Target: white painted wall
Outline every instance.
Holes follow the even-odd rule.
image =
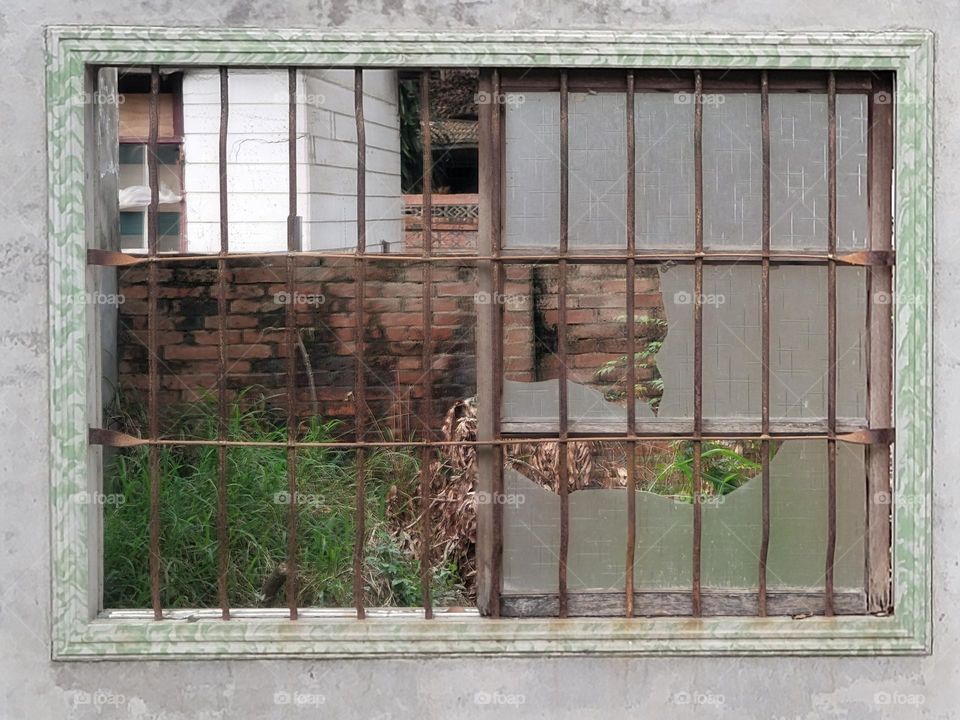
[[[232,70],[229,75],[229,101],[227,182],[230,246],[232,251],[277,251],[287,249],[286,230],[288,210],[288,76],[284,70]],[[302,217],[303,249],[342,249],[356,246],[355,202],[357,157],[352,70],[311,70],[298,73],[297,111],[298,213]],[[219,74],[215,71],[202,70],[185,73],[183,84],[184,155],[187,251],[212,252],[219,250],[219,131],[220,117]],[[381,242],[400,242],[402,234],[399,135],[395,71],[369,71],[364,74],[364,106],[367,147],[367,244],[378,249]]]

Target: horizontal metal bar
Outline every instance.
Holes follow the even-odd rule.
[[[839,254],[834,258],[829,258],[840,264],[855,266],[890,267],[895,265],[895,250],[871,250]]]
[[[150,262],[151,258],[148,256],[136,256],[117,251],[112,251],[94,248],[87,248],[87,264],[97,266],[113,267],[131,265]],[[215,255],[210,257],[216,259]]]
[[[863,251],[847,253],[799,253],[788,251],[748,251],[730,252],[705,250],[701,251],[675,251],[648,253],[642,251],[632,254],[620,251],[567,253],[554,252],[547,249],[537,254],[504,252],[499,255],[457,254],[405,255],[401,254],[310,251],[239,253],[173,254],[150,256],[94,249],[89,249],[87,259],[89,265],[108,266],[125,266],[141,264],[211,261],[226,257],[232,260],[257,259],[273,259],[282,260],[287,258],[361,260],[372,262],[438,263],[456,263],[497,260],[509,264],[548,264],[563,261],[586,264],[621,263],[629,259],[642,263],[711,261],[716,262],[743,263],[769,261],[782,264],[810,264],[834,262],[852,266],[891,266],[895,264],[895,251]]]
[[[836,439],[844,442],[862,445],[888,445],[895,442],[895,428],[874,428],[836,435]]]
[[[718,434],[668,433],[641,435],[615,434],[578,436],[572,433],[565,441],[553,435],[518,435],[489,440],[435,441],[338,441],[320,442],[298,441],[240,441],[209,439],[160,439],[140,438],[121,432],[97,428],[89,428],[88,444],[109,447],[167,446],[300,448],[328,448],[335,449],[462,446],[494,446],[565,442],[598,442],[677,441],[697,439],[712,441],[751,440],[804,440],[829,439],[828,433],[810,433],[768,434],[758,433]],[[834,436],[838,441],[864,445],[873,444],[888,444],[893,442],[893,429],[855,431]]]

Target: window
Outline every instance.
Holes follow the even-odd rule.
[[[59,583],[58,653],[65,658],[104,651],[162,655],[173,652],[463,652],[462,632],[475,634],[474,649],[539,652],[918,650],[925,647],[923,514],[913,498],[926,497],[924,380],[891,358],[901,345],[890,307],[907,287],[922,299],[925,226],[900,165],[893,185],[894,137],[924,142],[925,125],[898,103],[913,101],[922,71],[910,64],[924,38],[883,37],[900,51],[829,70],[728,70],[736,46],[713,45],[717,54],[673,68],[660,57],[626,64],[627,45],[602,52],[611,68],[581,70],[571,45],[568,63],[518,69],[492,55],[472,70],[408,70],[439,63],[415,54],[404,72],[348,66],[324,56],[258,55],[263,70],[191,68],[180,56],[108,51],[85,76],[97,91],[116,87],[110,67],[149,66],[147,148],[139,156],[98,108],[85,107],[87,158],[114,145],[131,180],[147,164],[146,255],[119,233],[89,234],[87,294],[114,288],[123,303],[84,303],[83,319],[106,352],[81,342],[87,374],[89,490],[81,513],[67,500],[54,514],[103,531],[103,543],[84,545],[84,579],[103,571],[103,596],[126,597],[123,610],[103,608],[98,583],[83,582],[84,600]],[[184,148],[170,165],[191,220],[175,254],[163,248],[160,97],[163,74],[181,78],[183,104],[217,108],[184,110]],[[109,179],[89,193],[86,228],[125,228]],[[921,330],[927,318],[923,301],[895,303],[898,319]],[[185,391],[198,402],[187,422],[171,421],[169,397]],[[303,574],[322,556],[336,556],[341,571],[317,582]],[[113,488],[138,512],[110,515],[105,508]],[[116,582],[123,562],[144,580],[130,593]],[[199,575],[196,596],[170,589],[191,572]],[[244,176],[240,148],[262,154],[255,172]],[[411,159],[430,167],[419,187],[408,182]],[[474,137],[479,178],[472,209],[469,174]],[[270,518],[257,534],[235,521],[260,514]],[[243,639],[250,618],[262,623],[263,641]],[[54,186],[55,228],[70,237]],[[830,53],[819,43],[805,50],[823,68]],[[191,111],[207,143],[188,140]],[[118,516],[147,532],[116,534]],[[400,554],[374,546],[404,536]],[[235,481],[244,471],[253,479],[244,498]],[[186,553],[164,559],[180,533]],[[390,592],[377,593],[376,572],[387,575]],[[434,117],[437,87],[450,105]],[[776,59],[776,45],[759,43],[758,54]],[[900,566],[901,540],[917,560]],[[54,153],[53,176],[71,180]],[[926,358],[923,332],[908,341]],[[576,617],[562,630],[543,618]],[[893,214],[900,260],[893,271]],[[64,338],[59,318],[52,327],[54,346]],[[894,397],[899,438],[892,458]],[[185,497],[198,513],[174,512]],[[458,541],[438,549],[440,530]],[[475,88],[473,104],[452,101]],[[111,348],[113,327],[127,344]]]
[[[553,447],[545,468],[535,447],[509,446],[498,493],[513,501],[495,508],[503,527],[502,610],[514,614],[780,614],[889,612],[889,555],[878,540],[868,556],[868,524],[879,539],[890,509],[874,499],[889,496],[889,347],[868,348],[890,317],[885,288],[890,287],[890,213],[880,209],[871,217],[867,204],[890,196],[889,77],[844,73],[543,71],[539,75],[506,71],[492,95],[500,97],[499,142],[503,144],[502,231],[493,238],[505,275],[497,292],[507,305],[499,314],[503,339],[501,437],[549,437],[568,447],[566,463]],[[868,478],[867,453],[876,460]]]
[[[150,183],[147,153],[150,132],[149,101],[150,97],[149,74],[129,70],[118,80],[119,199],[120,248],[125,251],[142,252],[147,251],[148,233],[147,209],[150,204]],[[157,165],[159,197],[158,210],[159,252],[176,252],[182,249],[184,210],[182,159],[182,127],[181,76],[166,74],[161,80],[157,105]]]

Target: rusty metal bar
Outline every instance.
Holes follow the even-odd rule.
[[[626,198],[627,252],[630,256],[627,261],[626,272],[627,361],[627,434],[631,440],[628,444],[627,469],[627,529],[625,572],[625,617],[634,617],[634,568],[636,545],[636,478],[637,444],[633,439],[636,435],[636,339],[635,316],[636,309],[635,286],[635,261],[633,257],[636,251],[636,148],[635,125],[635,77],[633,71],[628,71],[626,78],[626,129],[627,167]]]
[[[287,359],[287,474],[289,499],[287,533],[287,566],[286,589],[290,619],[294,621],[298,617],[297,600],[298,586],[297,569],[298,493],[296,469],[298,431],[296,401],[297,344],[296,305],[291,299],[286,305],[285,319],[286,329],[284,347]],[[290,253],[299,250],[298,225],[297,164],[297,68],[288,68],[288,184],[289,208],[287,227],[287,248]],[[286,265],[287,298],[294,298],[296,291],[296,267],[292,257],[288,255]]]
[[[695,237],[694,284],[694,386],[693,499],[692,600],[692,614],[696,617],[701,616],[701,578],[702,512],[701,498],[702,490],[702,410],[703,314],[702,298],[703,294],[703,256],[704,249],[703,226],[703,126],[702,73],[698,69],[695,73],[694,110],[695,219]]]
[[[356,67],[354,77],[354,98],[357,141],[357,208],[356,213],[357,239],[355,269],[354,348],[355,360],[354,403],[355,439],[361,442],[365,439],[366,405],[365,349],[364,336],[365,321],[364,314],[366,279],[366,264],[363,260],[366,253],[366,144],[363,97],[363,70]],[[366,537],[366,460],[364,447],[358,447],[356,451],[355,526],[353,564],[353,599],[358,619],[365,619],[365,592],[363,575]]]
[[[761,504],[762,528],[758,575],[758,616],[767,616],[767,564],[770,535],[770,440],[762,440],[761,445]],[[764,257],[762,264],[761,291],[762,296],[761,367],[761,433],[768,436],[770,429],[770,262],[768,257]],[[763,71],[761,75],[762,185],[762,232],[761,241],[763,253],[768,253],[770,249],[770,161],[769,82],[767,72]]]
[[[492,134],[493,144],[491,150],[494,165],[495,191],[490,199],[492,206],[492,228],[491,239],[493,260],[494,286],[497,299],[504,297],[506,267],[500,260],[502,253],[502,226],[503,160],[504,145],[503,138],[503,126],[500,71],[494,68],[492,75]],[[504,336],[504,304],[498,301],[493,304],[494,329],[493,386],[493,439],[501,439],[502,401],[504,375],[503,350]],[[493,547],[491,573],[491,617],[500,618],[500,600],[502,577],[503,528],[503,503],[492,502]],[[493,499],[504,496],[504,463],[507,456],[502,445],[495,445],[493,454],[494,458]]]
[[[433,254],[429,260],[431,264],[464,264],[482,261],[496,261],[506,264],[555,264],[564,259],[575,264],[621,264],[632,258],[641,264],[656,264],[662,262],[693,263],[698,259],[708,258],[712,263],[759,263],[765,258],[776,264],[824,265],[833,260],[839,265],[874,267],[892,267],[895,263],[895,250],[861,251],[834,254],[810,252],[802,253],[787,250],[764,252],[711,250],[706,252],[679,251],[638,252],[632,256],[626,253],[614,252],[599,254],[589,252],[538,254],[504,253],[499,256],[471,254]],[[144,264],[172,264],[183,262],[210,260],[217,256],[209,254],[166,254],[155,257],[137,255],[91,248],[87,252],[87,264],[114,267]],[[293,257],[295,261],[317,259],[354,261],[357,257],[355,253],[298,250],[294,252],[231,253],[231,258],[236,260],[265,259],[275,260]],[[423,255],[385,254],[368,255],[363,259],[370,262],[395,262],[416,264],[425,262]]]
[[[423,395],[421,420],[426,441],[432,440],[433,409],[432,342],[432,265],[430,261],[432,254],[432,171],[433,166],[430,121],[430,70],[423,70],[420,79],[420,125],[423,157],[422,202],[423,211],[422,274],[422,351]],[[432,576],[431,559],[432,529],[431,525],[432,461],[431,447],[424,445],[421,450],[420,485],[420,535],[421,545],[420,570],[425,618],[430,620],[433,616],[431,592],[431,580]]]
[[[367,441],[363,442],[341,441],[320,442],[300,441],[293,444],[296,448],[328,448],[333,449],[429,447],[477,447],[528,444],[557,443],[556,435],[515,435],[491,440],[425,441]],[[285,448],[290,446],[286,441],[235,441],[138,438],[121,432],[96,428],[88,428],[88,444],[119,448],[155,445],[159,447],[170,446],[197,447],[244,447]],[[825,433],[776,433],[766,436],[754,433],[703,433],[699,438],[703,440],[826,440],[829,436]],[[834,437],[837,441],[861,445],[888,445],[894,442],[895,434],[891,427],[838,434]],[[596,435],[570,434],[570,442],[625,442],[631,439],[624,434]],[[638,441],[678,441],[695,439],[691,433],[666,433],[638,434],[634,439]]]
[[[228,434],[228,408],[226,388],[227,360],[227,258],[229,251],[227,165],[227,140],[229,113],[228,69],[222,66],[219,70],[220,84],[219,170],[219,193],[220,255],[217,262],[218,342],[218,439],[225,442]],[[230,619],[228,584],[229,556],[227,477],[228,469],[227,447],[221,444],[218,448],[217,512],[216,517],[218,553],[218,595],[223,619]]]
[[[559,571],[558,576],[559,614],[561,618],[568,616],[568,590],[567,585],[569,542],[568,421],[566,309],[567,299],[567,259],[560,258],[558,268],[557,352],[559,361],[559,414],[558,481],[560,501]],[[568,76],[566,71],[560,71],[560,226],[559,249],[561,254],[568,252],[569,213],[569,141]]]
[[[824,614],[831,617],[834,613],[834,572],[836,545],[837,500],[836,495],[836,437],[837,353],[837,295],[836,262],[832,260],[827,264],[828,280],[828,373],[827,406],[828,437],[827,442],[828,479],[827,518],[828,530],[825,569],[825,591]],[[828,253],[833,254],[836,249],[837,216],[837,144],[836,99],[836,81],[834,72],[829,72],[828,77],[828,169]]]
[[[147,151],[148,179],[151,197],[147,212],[148,232],[148,254],[155,258],[159,252],[158,223],[159,190],[158,167],[159,96],[159,66],[151,66],[149,109],[149,138]],[[151,438],[159,438],[159,358],[157,314],[158,310],[158,293],[157,264],[151,264],[148,269],[148,307],[147,311],[148,337],[148,433]],[[148,452],[149,492],[149,568],[152,606],[155,620],[162,619],[160,591],[160,527],[159,506],[160,462],[158,446],[151,446]]]

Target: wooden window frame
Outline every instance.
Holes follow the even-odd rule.
[[[501,654],[912,654],[929,652],[931,637],[930,580],[931,403],[932,88],[932,34],[925,32],[755,34],[560,32],[500,33],[333,33],[296,31],[59,27],[47,32],[50,229],[50,414],[53,656],[57,659],[117,657],[321,656],[328,657]],[[85,248],[98,246],[90,208],[96,200],[82,182],[98,136],[91,104],[75,101],[90,91],[97,66],[151,64],[356,67],[519,66],[642,68],[798,68],[875,70],[896,73],[898,103],[895,121],[895,226],[899,256],[894,297],[899,298],[894,331],[896,420],[894,526],[894,613],[885,617],[743,618],[576,618],[558,625],[555,620],[443,616],[430,623],[373,611],[366,620],[322,610],[294,621],[268,611],[239,615],[231,622],[211,621],[204,613],[182,614],[154,622],[137,614],[110,618],[99,616],[99,545],[97,511],[79,498],[99,487],[98,449],[87,442],[88,413],[98,407],[97,368],[88,353],[88,339],[99,333],[79,299],[96,281],[86,263]],[[481,210],[481,223],[491,223],[489,202]]]
[[[491,221],[482,227],[479,250],[494,260],[479,276],[481,292],[493,297],[503,296],[503,274],[511,261],[559,268],[558,298],[565,295],[566,256],[575,264],[626,264],[629,278],[637,263],[677,262],[694,268],[701,286],[704,266],[728,263],[762,268],[762,420],[705,419],[698,400],[691,421],[641,423],[629,404],[626,430],[620,420],[577,425],[600,442],[622,443],[635,453],[638,434],[690,440],[694,446],[694,488],[700,487],[700,443],[733,435],[766,443],[761,474],[763,530],[757,591],[700,588],[701,504],[694,498],[692,587],[690,592],[639,590],[632,588],[636,503],[628,500],[626,580],[623,591],[568,591],[565,585],[570,516],[564,481],[560,481],[559,589],[556,593],[502,592],[502,504],[480,506],[478,582],[481,612],[497,617],[646,616],[861,614],[891,612],[890,475],[892,364],[892,317],[882,311],[890,291],[894,265],[892,241],[893,118],[896,101],[891,73],[811,70],[683,70],[659,71],[581,68],[528,70],[504,68],[481,71],[479,97],[494,98],[480,110],[480,197],[491,199]],[[704,248],[702,224],[694,236],[669,248],[638,249],[633,172],[628,171],[623,249],[568,251],[564,241],[568,199],[560,197],[561,233],[557,247],[504,248],[502,241],[507,193],[505,178],[507,93],[553,92],[559,96],[561,188],[566,188],[564,107],[567,93],[623,93],[626,99],[626,166],[633,168],[637,151],[632,133],[641,93],[682,93],[702,108],[701,95],[745,92],[759,97],[764,165],[770,164],[769,95],[776,93],[817,93],[827,96],[828,116],[836,118],[836,97],[845,94],[866,95],[868,108],[867,177],[867,246],[864,251],[845,253],[836,250],[837,183],[836,174],[837,121],[827,123],[834,169],[827,181],[830,207],[827,234],[835,237],[816,253],[770,249],[770,173],[764,171],[762,238],[754,252]],[[828,413],[821,418],[799,421],[772,421],[769,416],[770,354],[770,267],[801,264],[824,268],[832,278],[829,297],[832,355],[836,356],[836,267],[864,266],[868,301],[866,320],[867,386],[866,423],[846,426],[836,418],[837,377],[832,367],[828,384]],[[770,439],[779,436],[824,438],[828,463],[828,528],[825,585],[822,593],[766,590],[767,549],[770,535]],[[839,592],[833,589],[834,549],[836,540],[836,442],[865,445],[866,493],[863,588]],[[565,445],[567,419],[562,408],[558,431],[554,423],[509,422],[502,417],[503,367],[499,342],[504,331],[504,306],[491,304],[479,308],[477,353],[494,357],[490,370],[478,374],[478,406],[492,408],[480,425],[489,424],[491,441],[546,435]],[[503,474],[489,449],[491,456],[483,465],[479,488],[491,498],[503,495]],[[566,388],[563,322],[558,318],[561,409]],[[702,133],[692,133],[697,187],[702,188]],[[701,392],[703,342],[695,342],[694,398]],[[632,279],[625,294],[628,340],[635,335]],[[627,488],[635,488],[634,469],[627,460]],[[702,217],[703,189],[696,192],[696,217]],[[703,321],[699,312],[693,334],[702,335]]]

